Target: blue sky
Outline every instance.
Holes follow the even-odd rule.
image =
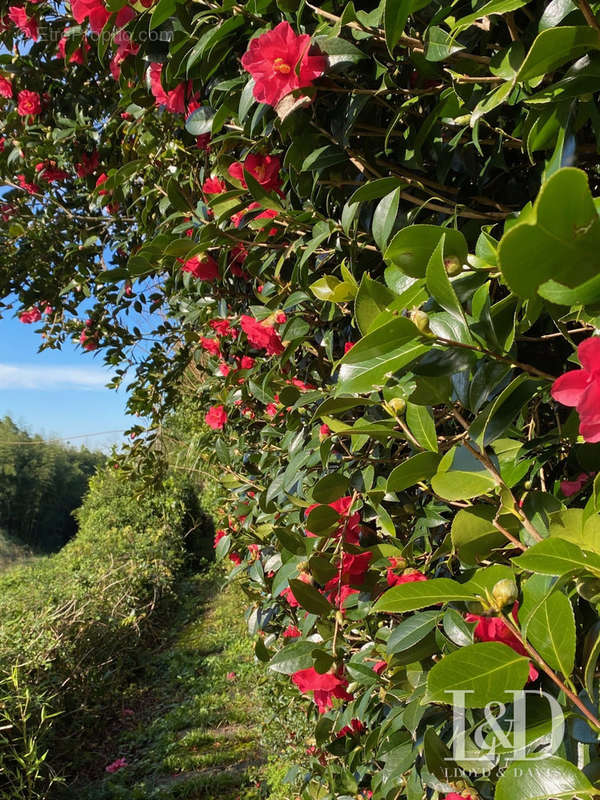
[[[34,333],[38,326],[24,324],[8,314],[0,320],[0,417],[8,415],[19,425],[34,433],[68,439],[76,446],[83,444],[91,448],[110,449],[111,444],[122,440],[122,433],[106,431],[121,431],[131,426],[133,420],[125,414],[126,395],[124,391],[117,392],[104,388],[110,374],[103,365],[101,356],[91,352],[85,352],[68,342],[61,351],[37,352],[40,342],[40,334]]]

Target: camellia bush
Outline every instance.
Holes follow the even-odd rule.
[[[2,7],[2,219],[0,259],[1,310],[39,328],[44,348],[72,339],[114,368],[114,385],[128,386],[130,411],[140,417],[116,466],[152,484],[173,458],[167,419],[184,402],[189,426],[181,425],[177,468],[220,474],[227,498],[216,538],[217,556],[233,561],[232,578],[244,581],[257,657],[292,688],[314,722],[311,770],[289,792],[307,798],[542,800],[600,795],[598,679],[600,574],[600,275],[599,161],[600,10],[587,0],[438,2],[390,0],[367,4],[289,0],[135,0],[72,0],[71,5],[42,1]]]

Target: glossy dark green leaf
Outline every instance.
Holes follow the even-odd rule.
[[[498,782],[495,794],[495,800],[546,800],[550,798],[557,800],[571,800],[575,797],[591,797],[597,793],[586,776],[573,764],[554,755],[540,760],[522,761],[513,761]]]
[[[340,361],[340,376],[336,393],[368,392],[378,385],[385,385],[389,376],[409,364],[428,350],[428,346],[422,343],[420,333],[414,324],[407,319],[399,317],[374,330],[358,342]]]
[[[496,642],[485,642],[467,646],[447,655],[430,670],[427,681],[427,697],[430,702],[438,702],[452,705],[455,701],[467,708],[480,708],[491,702],[507,703],[513,699],[513,692],[523,688],[528,679],[529,671],[529,661],[504,644]],[[454,692],[465,693],[458,696]]]
[[[574,666],[576,638],[575,621],[572,606],[566,595],[559,590],[553,590],[551,579],[540,575],[535,575],[523,584],[523,600],[519,613],[519,620],[523,634],[541,656],[552,668],[561,672],[563,676],[570,677]]]
[[[426,581],[412,582],[395,586],[389,589],[378,599],[373,608],[373,612],[403,613],[423,608],[432,605],[457,601],[466,602],[477,599],[472,591],[466,590],[457,582],[447,578],[436,578]]]
[[[387,492],[399,492],[411,487],[420,481],[429,479],[435,472],[439,463],[440,458],[437,453],[429,452],[419,453],[407,459],[392,470],[387,481]]]

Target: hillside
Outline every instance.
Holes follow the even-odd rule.
[[[48,440],[19,428],[10,418],[6,417],[0,421],[0,529],[39,552],[55,552],[76,534],[77,526],[73,513],[81,504],[88,487],[89,479],[106,460],[102,453],[89,451],[85,448],[75,449],[58,441]]]

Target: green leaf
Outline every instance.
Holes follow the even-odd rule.
[[[462,233],[453,229],[424,224],[405,227],[396,234],[390,243],[384,255],[386,263],[400,268],[406,275],[417,278],[424,278],[429,260],[444,235],[444,247],[444,257],[456,256],[461,264],[466,262],[468,251],[466,240]]]
[[[408,402],[406,405],[406,422],[411,432],[418,443],[421,447],[434,453],[438,453],[438,445],[435,424],[433,417],[429,409],[425,406]]]
[[[341,497],[345,496],[348,486],[348,479],[342,472],[336,472],[325,476],[318,481],[313,488],[312,495],[315,502],[323,504],[332,503]]]
[[[382,252],[384,251],[395,224],[398,212],[398,208],[402,190],[399,186],[392,192],[381,199],[374,211],[372,223],[372,231],[373,237],[377,245]]]
[[[458,44],[453,36],[451,36],[444,30],[438,26],[434,25],[430,25],[427,29],[426,33],[425,50],[425,57],[428,61],[437,62],[445,60],[455,53],[465,48],[464,45]]]
[[[388,492],[399,492],[411,487],[420,481],[428,479],[434,474],[437,469],[440,460],[440,456],[432,452],[423,452],[411,457],[393,469],[388,478],[386,488]]]
[[[571,572],[587,571],[600,576],[600,556],[595,553],[585,552],[571,542],[556,537],[552,537],[534,545],[521,555],[511,560],[521,569],[546,575],[561,576]]]
[[[519,621],[524,635],[542,657],[553,669],[558,670],[566,677],[570,676],[573,670],[575,655],[576,635],[574,614],[570,601],[560,590],[553,590],[552,578],[534,574],[523,586],[523,601],[519,613]]]
[[[507,14],[520,8],[527,4],[527,0],[490,0],[485,3],[476,11],[464,17],[458,19],[451,27],[453,34],[456,35],[471,26],[478,20],[487,16]]]
[[[528,52],[515,77],[515,82],[530,81],[548,74],[569,61],[574,61],[583,55],[591,51],[600,49],[600,34],[590,26],[558,26],[543,31],[537,36]]]
[[[481,472],[477,473],[457,470],[453,470],[442,473],[438,472],[431,480],[431,486],[435,493],[445,500],[454,501],[471,499],[487,493],[496,487],[496,482],[492,476],[487,473]]]
[[[392,177],[388,177],[367,182],[353,193],[347,202],[348,206],[380,198],[392,192],[400,186],[404,185],[404,182],[397,178]]]
[[[500,242],[498,254],[503,276],[512,290],[521,297],[533,298],[540,284],[551,279],[570,287],[574,287],[597,275],[599,266],[600,240],[600,220],[589,188],[586,174],[578,169],[567,167],[556,171],[543,186],[530,213],[523,222],[519,221],[506,232]]]
[[[420,642],[435,628],[440,615],[439,611],[430,610],[422,612],[414,615],[398,624],[392,631],[386,645],[387,652],[390,656],[395,653],[407,650]]]
[[[330,532],[332,528],[338,524],[340,518],[338,513],[335,509],[328,505],[319,505],[312,509],[308,515],[306,521],[306,528],[312,533],[325,535]]]
[[[372,280],[367,273],[364,273],[356,296],[354,310],[357,323],[363,335],[368,333],[374,320],[396,299],[396,294],[384,285],[377,281]]]
[[[551,756],[538,760],[513,761],[498,781],[495,794],[495,800],[546,800],[550,798],[557,800],[572,800],[573,797],[592,796],[598,793],[584,774],[573,764],[556,756]]]
[[[447,274],[444,263],[444,241],[445,235],[442,236],[428,262],[426,270],[426,283],[431,295],[437,302],[466,328],[467,324],[464,312],[451,282]]]
[[[428,350],[429,346],[422,343],[421,335],[415,325],[406,318],[398,317],[374,330],[358,342],[340,361],[340,374],[336,394],[371,392],[376,385],[384,385],[390,375],[406,366]]]
[[[176,0],[159,0],[159,1],[153,10],[150,22],[150,30],[155,29],[172,16],[175,12],[177,8]]]
[[[300,605],[310,613],[320,616],[326,616],[334,609],[329,602],[315,587],[300,580],[294,579],[290,579],[289,583],[292,593]]]
[[[498,438],[502,436],[526,403],[534,396],[541,382],[532,380],[525,374],[521,374],[510,383],[486,409],[477,416],[470,426],[470,434],[480,448],[486,447]]]
[[[481,505],[466,509],[460,509],[453,519],[451,530],[452,543],[461,561],[467,565],[474,565],[479,563],[490,556],[492,550],[508,544],[507,538],[493,526],[492,521],[496,514],[496,510],[488,505]],[[513,516],[502,516],[499,520],[500,524],[516,536],[519,529],[518,521]]]
[[[594,515],[586,517],[584,509],[570,508],[555,512],[550,515],[549,533],[550,537],[557,537],[572,542],[585,551],[591,551],[600,554],[600,516]]]
[[[365,54],[351,42],[340,37],[334,37],[316,36],[313,43],[324,53],[328,56],[329,69],[334,68],[338,70],[354,65],[362,59],[366,58]]]
[[[313,662],[312,653],[316,646],[314,642],[306,641],[300,641],[285,645],[279,652],[276,652],[269,665],[269,669],[288,675],[300,670],[309,668],[313,666]]]
[[[457,582],[447,578],[436,578],[430,580],[397,585],[389,589],[378,599],[373,608],[373,612],[402,613],[419,609],[432,605],[457,601],[466,602],[475,600],[476,596],[473,592],[466,590]]]
[[[413,4],[413,0],[385,0],[384,11],[384,26],[386,42],[389,53],[392,55],[395,46],[402,36],[409,16],[412,10]]]
[[[464,704],[466,708],[480,708],[492,701],[507,703],[513,699],[512,692],[522,689],[529,677],[529,662],[527,658],[519,655],[507,645],[495,641],[470,645],[447,655],[430,670],[427,682],[427,701],[448,704],[453,704],[453,691],[465,691]],[[519,795],[513,795],[512,800]]]
[[[196,136],[207,134],[212,132],[212,126],[215,115],[215,111],[208,106],[202,106],[190,114],[185,121],[185,128],[191,135]]]
[[[282,204],[273,193],[267,192],[264,188],[256,179],[253,175],[244,169],[243,171],[244,179],[254,200],[260,203],[263,208],[274,210],[280,212],[284,211]]]
[[[334,303],[341,302],[347,302],[353,299],[356,291],[354,287],[346,283],[331,275],[325,275],[310,285],[310,289],[317,298],[325,302],[330,302]]]

